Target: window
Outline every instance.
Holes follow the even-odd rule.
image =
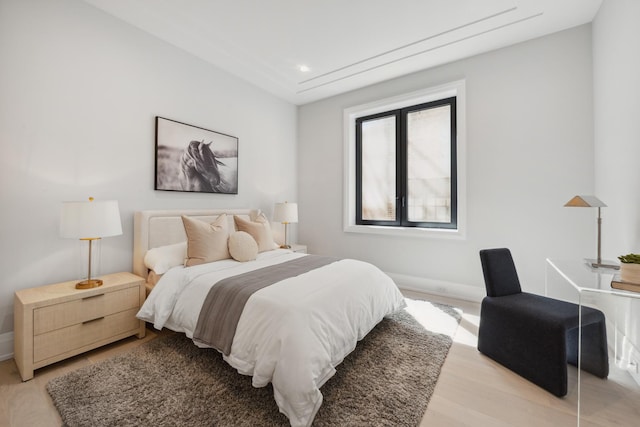
[[[448,98],[358,118],[356,120],[356,224],[365,225],[441,228],[455,229],[457,224],[456,165],[456,97]]]
[[[464,237],[465,203],[464,82],[461,81],[345,110],[345,231],[390,234],[449,237]]]

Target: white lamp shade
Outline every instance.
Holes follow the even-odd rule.
[[[273,219],[274,221],[284,223],[298,223],[298,212],[297,203],[291,203],[285,202],[275,204]]]
[[[66,238],[74,238],[83,239],[113,236],[122,234],[121,220],[119,211],[118,202],[114,200],[108,201],[93,201],[71,202],[63,202],[60,221],[60,236]]]

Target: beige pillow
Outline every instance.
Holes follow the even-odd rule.
[[[238,261],[243,262],[255,260],[258,254],[258,245],[254,238],[249,234],[243,231],[239,231],[231,234],[228,241],[229,252],[232,258]]]
[[[259,252],[269,251],[279,247],[275,244],[270,225],[268,220],[262,213],[253,221],[247,220],[235,215],[234,218],[235,224],[238,231],[243,231],[249,233],[254,238],[258,245]]]
[[[203,221],[185,216],[182,216],[183,223],[187,237],[187,258],[185,262],[185,266],[191,266],[230,258],[227,244],[229,235],[226,214],[221,214],[210,224]]]

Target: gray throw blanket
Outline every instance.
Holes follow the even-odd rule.
[[[200,312],[193,340],[207,345],[221,351],[224,355],[229,355],[239,319],[246,303],[253,293],[265,287],[288,278],[294,277],[309,271],[329,264],[339,260],[335,258],[312,255],[308,255],[293,260],[230,277],[221,280],[210,289]]]

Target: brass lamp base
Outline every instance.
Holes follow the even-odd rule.
[[[291,246],[286,244],[284,244],[280,246],[280,248],[287,249],[291,249]]]
[[[103,282],[102,280],[98,279],[89,279],[77,283],[75,287],[77,289],[88,289],[97,287],[102,286]]]

